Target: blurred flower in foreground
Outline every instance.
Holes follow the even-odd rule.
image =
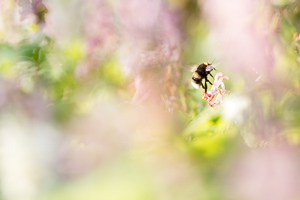
[[[229,189],[228,191],[229,199],[263,200],[264,199],[280,200],[291,199],[299,199],[299,193],[297,187],[299,184],[299,160],[296,158],[300,155],[297,153],[298,149],[293,149],[288,147],[283,143],[271,148],[259,149],[253,152],[248,152],[241,157],[236,164],[232,166],[231,173],[229,173],[228,183]]]
[[[225,84],[223,82],[224,78],[225,80],[229,80],[229,77],[220,72],[219,72],[215,75],[215,79],[210,91],[209,91],[206,93],[203,94],[205,95],[201,98],[208,101],[207,102],[208,106],[213,107],[221,103],[222,103],[222,97],[225,93],[226,92],[225,88]]]
[[[123,2],[119,1],[118,10],[120,21],[120,30],[122,41],[118,56],[123,70],[126,74],[130,74],[134,76],[134,81],[135,93],[131,101],[132,103],[139,104],[149,103],[154,105],[161,104],[165,104],[168,110],[172,110],[172,108],[177,106],[175,99],[180,99],[176,94],[180,74],[176,67],[179,63],[182,44],[182,30],[178,17],[178,13],[161,0],[150,1],[146,0],[140,1],[134,0]],[[172,102],[168,99],[173,99]]]
[[[241,72],[245,81],[251,83],[261,75],[267,76],[271,75],[268,72],[273,69],[274,60],[273,45],[271,38],[272,38],[273,34],[271,26],[270,12],[268,3],[263,4],[255,3],[257,1],[245,0],[231,0],[230,3],[228,1],[216,0],[206,1],[203,5],[203,11],[204,15],[207,19],[210,26],[210,33],[214,36],[217,46],[215,49],[219,50],[222,56],[223,64],[227,63],[227,65],[234,70]],[[229,46],[234,48],[228,48]]]

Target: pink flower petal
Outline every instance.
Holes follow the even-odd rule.
[[[208,106],[213,107],[213,106],[217,106],[218,104],[222,103],[222,97],[225,93],[226,92],[225,87],[225,83],[224,85],[223,80],[229,80],[229,77],[225,75],[224,76],[222,72],[218,72],[215,76],[215,79],[213,84],[211,88],[207,93],[202,93],[205,95],[201,98],[207,101]]]

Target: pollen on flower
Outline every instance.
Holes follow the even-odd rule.
[[[203,92],[203,96],[202,99],[206,100],[209,107],[214,107],[222,103],[222,98],[226,91],[225,89],[225,85],[223,82],[223,80],[229,80],[229,77],[220,72],[218,72],[215,76],[214,82],[211,88],[207,93]]]

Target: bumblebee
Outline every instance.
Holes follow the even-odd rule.
[[[212,64],[213,63],[209,63],[205,62],[205,63],[200,64],[197,68],[193,73],[193,74],[192,78],[191,83],[194,88],[199,89],[201,85],[201,87],[205,90],[205,93],[207,93],[207,82],[211,84],[211,85],[213,84],[209,81],[207,76],[209,75],[214,78],[212,74],[210,73],[215,69]],[[202,82],[202,81],[204,78],[204,86]]]

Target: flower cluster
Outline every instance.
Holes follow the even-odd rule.
[[[226,92],[225,88],[225,84],[223,82],[224,78],[225,80],[229,80],[229,77],[220,72],[219,72],[215,75],[215,79],[210,91],[209,91],[206,93],[203,92],[204,96],[201,98],[208,101],[207,102],[208,106],[212,107],[216,106],[221,103],[222,103],[222,97],[225,93]]]

